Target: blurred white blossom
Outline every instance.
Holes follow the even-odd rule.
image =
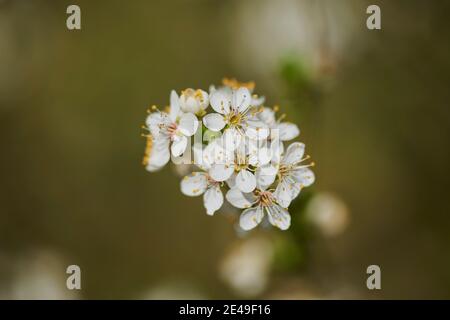
[[[323,192],[315,195],[309,203],[306,209],[306,216],[307,220],[317,227],[325,236],[331,237],[342,233],[347,228],[350,219],[348,207],[342,199],[331,193]]]
[[[231,12],[233,22],[230,26],[231,41],[230,51],[238,68],[247,70],[253,74],[259,74],[268,78],[268,85],[273,83],[273,73],[281,58],[287,54],[297,54],[302,60],[311,73],[315,73],[319,69],[342,56],[349,53],[349,46],[358,29],[362,29],[359,25],[359,21],[355,19],[354,8],[347,2],[328,0],[317,1],[313,0],[251,0],[249,1],[238,1]],[[355,52],[355,46],[350,49]]]
[[[268,284],[274,253],[273,243],[268,239],[259,236],[244,239],[235,244],[221,262],[219,269],[219,273],[224,282],[239,295],[247,297],[257,296],[263,292]]]
[[[57,300],[76,299],[80,298],[78,290],[69,290],[66,286],[66,282],[67,278],[66,269],[69,264],[64,261],[59,255],[54,252],[46,250],[38,250],[25,255],[14,258],[10,261],[14,269],[7,290],[3,289],[1,294],[3,299],[9,299],[20,300],[24,299],[31,300]]]

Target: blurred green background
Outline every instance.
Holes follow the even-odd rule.
[[[449,1],[375,1],[381,8],[382,30],[369,31],[366,27],[366,8],[372,1],[283,0],[223,1],[73,1],[1,0],[0,9],[0,298],[241,298],[362,298],[366,299],[450,298],[450,215],[448,195],[450,188],[450,107],[450,28],[448,20]],[[260,230],[246,236],[238,235],[227,213],[206,216],[200,199],[184,197],[179,190],[179,177],[170,165],[154,175],[145,171],[140,162],[146,142],[140,136],[148,105],[166,106],[171,89],[204,88],[220,83],[223,76],[256,81],[256,92],[265,96],[269,105],[279,104],[290,120],[300,125],[301,138],[316,163],[316,182],[311,194],[306,193],[301,201],[320,193],[319,205],[331,197],[344,217],[338,232],[323,232],[304,222],[306,203],[297,203],[292,210],[294,227],[286,235],[277,230]],[[65,268],[72,263],[82,267],[82,291],[75,292],[65,289]],[[366,268],[375,263],[382,269],[382,290],[372,292],[366,288]],[[66,27],[66,8],[71,3],[80,5],[82,30],[70,32]],[[234,264],[226,258],[247,250],[256,255]],[[235,274],[247,267],[250,271],[231,286]],[[245,291],[238,289],[246,281],[258,287]],[[267,252],[275,252],[267,264]],[[250,241],[250,247],[236,251]]]

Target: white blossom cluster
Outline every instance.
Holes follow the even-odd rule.
[[[296,124],[282,121],[285,115],[277,118],[278,107],[270,108],[264,106],[264,98],[253,94],[254,83],[240,83],[233,79],[223,79],[223,85],[217,88],[211,86],[208,92],[202,90],[186,89],[179,95],[173,90],[170,96],[170,105],[165,112],[153,107],[146,119],[147,145],[143,162],[149,172],[160,170],[171,159],[179,159],[189,155],[189,161],[199,169],[184,177],[181,182],[181,192],[189,197],[202,195],[207,214],[212,215],[223,206],[224,198],[233,206],[243,210],[240,216],[239,225],[244,230],[254,229],[266,217],[271,224],[283,230],[289,229],[291,218],[287,209],[293,199],[298,196],[303,187],[310,186],[316,178],[310,168],[315,163],[304,163],[310,156],[304,156],[305,144],[293,141],[286,149],[283,144],[298,137],[300,131]],[[191,148],[191,137],[195,140]],[[222,191],[226,189],[225,198]]]

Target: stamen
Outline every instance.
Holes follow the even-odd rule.
[[[229,123],[234,126],[236,126],[240,124],[242,120],[242,114],[238,113],[237,113],[233,115],[232,115],[229,120]]]
[[[243,116],[249,113],[249,112],[254,110],[254,108],[252,107],[250,107],[248,108],[244,111],[240,113],[242,116]]]
[[[198,89],[197,89],[194,94],[194,97],[200,101],[202,103],[204,102],[203,93],[202,95],[202,90]]]
[[[292,163],[292,167],[296,168],[305,167],[313,167],[315,166],[315,162],[311,162],[310,164],[304,165],[300,165],[299,167],[299,164],[311,158],[310,157],[308,154],[307,156],[299,161],[294,163],[293,165]]]
[[[265,206],[271,206],[273,203],[274,198],[272,192],[266,191],[259,191],[259,199],[260,205]]]
[[[293,164],[295,165],[301,163],[311,158],[310,155],[306,155],[305,157],[298,161]]]
[[[315,162],[311,162],[310,164],[303,165],[299,165],[303,162],[311,158],[307,154],[303,159],[299,160],[299,161],[287,166],[285,165],[280,165],[277,176],[278,176],[279,180],[280,180],[285,177],[289,177],[289,173],[294,170],[311,167],[315,167]]]
[[[241,138],[245,139],[245,135],[243,131],[242,132],[242,128],[238,127],[236,129],[240,135],[241,137]]]
[[[278,119],[277,122],[280,123],[285,117],[286,119],[286,114],[282,114]]]

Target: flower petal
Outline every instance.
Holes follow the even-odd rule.
[[[204,194],[203,201],[204,199],[204,205],[207,211],[208,216],[209,215],[213,215],[215,211],[216,211],[221,208],[221,207],[223,203],[223,195],[220,189],[219,185],[216,186],[208,188]]]
[[[180,106],[182,111],[185,112],[190,112],[195,113],[200,111],[200,105],[196,98],[192,96],[190,96],[186,97],[185,95],[181,95],[180,100]]]
[[[180,111],[179,99],[178,95],[175,90],[173,90],[171,91],[170,100],[170,109],[169,116],[172,122],[175,122]]]
[[[260,140],[266,139],[269,135],[270,134],[270,130],[262,121],[248,120],[244,126],[245,130],[245,134],[251,139]]]
[[[249,164],[254,166],[257,167],[263,166],[267,164],[271,161],[272,156],[271,155],[271,150],[266,147],[263,147],[256,150],[251,150],[249,156]]]
[[[298,162],[302,159],[304,154],[305,146],[303,143],[298,142],[294,142],[288,147],[283,157],[282,162],[282,163],[287,164],[294,164]]]
[[[271,156],[271,162],[277,164],[278,164],[281,162],[282,156],[284,152],[284,146],[282,142],[278,139],[274,139],[276,140],[272,140],[270,144]]]
[[[203,121],[204,124],[209,130],[217,132],[224,128],[225,124],[225,122],[222,115],[218,113],[211,113],[204,116]]]
[[[278,166],[274,165],[270,163],[268,164],[267,164],[258,168],[264,176],[265,175],[277,175],[278,171]]]
[[[290,175],[292,176],[295,181],[299,183],[303,187],[307,187],[313,184],[315,180],[315,176],[313,171],[308,168],[304,167],[303,168],[299,168],[291,171]]]
[[[235,128],[228,128],[227,130],[226,128],[222,137],[224,149],[228,151],[233,151],[237,149],[241,144],[244,138]]]
[[[300,183],[293,183],[295,184],[291,184],[291,201],[295,199],[300,193],[303,187]]]
[[[203,149],[202,160],[208,168],[212,168],[211,167],[215,162],[215,156],[217,145],[217,143],[215,139],[214,141],[212,141]]]
[[[277,173],[277,169],[273,166],[271,164],[267,164],[267,165],[257,168],[255,175],[257,181],[257,185],[259,189],[264,190],[272,184],[275,180]]]
[[[181,155],[185,152],[187,146],[187,142],[188,140],[186,136],[176,136],[176,137],[171,146],[171,151],[173,156],[176,157],[177,157]]]
[[[193,172],[183,178],[180,184],[182,193],[188,196],[196,196],[200,195],[204,193],[207,187],[207,177],[206,173],[198,172]]]
[[[258,118],[262,121],[269,127],[270,127],[274,126],[276,122],[275,113],[271,108],[264,107],[262,111],[258,114]]]
[[[288,211],[280,206],[276,204],[271,205],[273,206],[267,206],[268,217],[271,224],[281,229],[281,230],[285,230],[289,228],[291,223],[291,217]]]
[[[265,97],[263,96],[252,96],[251,105],[252,106],[253,106],[257,107],[263,105],[265,101]]]
[[[262,220],[264,216],[264,212],[262,207],[261,206],[257,206],[257,207],[244,210],[240,217],[239,221],[240,227],[244,230],[250,230],[256,227]]]
[[[205,171],[209,171],[210,165],[206,160],[205,153],[206,148],[201,144],[199,144],[195,143],[192,148],[193,154],[193,164]]]
[[[227,114],[230,112],[231,98],[232,94],[230,89],[226,88],[221,88],[223,89],[216,90],[210,93],[210,103],[212,108],[217,112],[221,114]]]
[[[207,146],[204,151],[204,160],[211,165],[216,164],[230,165],[234,163],[234,154],[233,150],[229,148],[228,150],[223,147],[223,141],[221,138],[217,138],[210,142]]]
[[[146,166],[146,170],[152,172],[156,171],[162,168],[170,159],[169,145],[170,141],[169,141],[168,137],[162,135],[156,138],[153,138],[152,146]]]
[[[282,207],[286,208],[289,206],[295,195],[294,184],[289,182],[288,179],[283,178],[279,183],[276,188],[276,189],[273,194],[276,200]]]
[[[179,123],[178,128],[181,133],[186,136],[191,136],[197,131],[198,127],[198,122],[197,118],[194,114],[190,113],[184,113],[181,117]]]
[[[240,170],[236,177],[236,185],[242,192],[247,193],[252,192],[256,187],[256,179],[254,175],[254,174],[247,170],[243,169],[244,170]]]
[[[227,184],[230,189],[235,188],[236,188],[236,175],[234,172],[226,181]]]
[[[200,91],[200,97],[198,98],[200,105],[201,110],[205,110],[209,105],[209,94],[206,92],[202,90],[198,90],[199,93]]]
[[[220,181],[219,182],[227,180],[232,174],[234,171],[234,167],[233,165],[223,164],[213,164],[209,172],[210,176],[216,181]]]
[[[300,133],[300,131],[297,125],[291,123],[285,122],[284,123],[280,123],[277,127],[279,130],[279,137],[281,141],[286,141],[291,140],[297,137]]]
[[[237,208],[247,208],[251,207],[254,202],[255,204],[256,198],[252,193],[245,194],[241,192],[238,188],[231,188],[226,194],[226,198],[228,202],[232,205]]]
[[[247,110],[251,104],[252,98],[250,91],[246,88],[245,87],[241,87],[236,90],[233,90],[232,101],[232,108],[237,111],[239,112],[243,112]]]

